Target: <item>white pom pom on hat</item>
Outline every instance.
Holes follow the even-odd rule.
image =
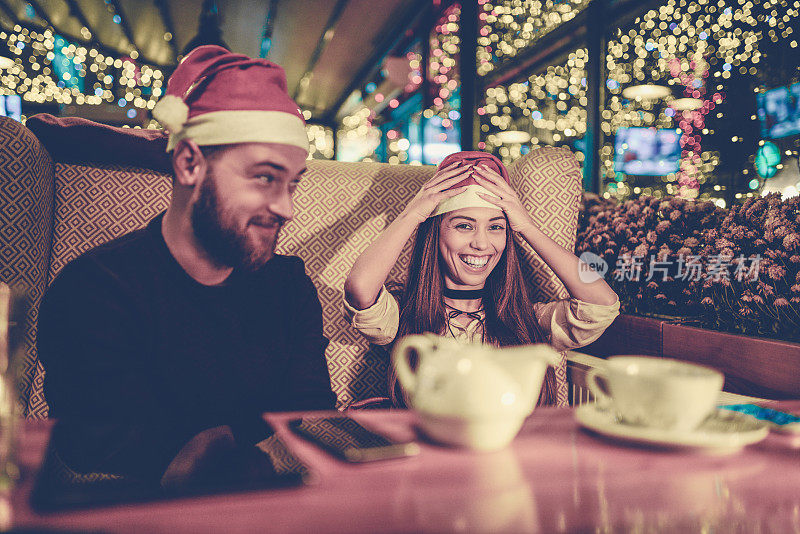
[[[156,103],[152,111],[153,117],[170,133],[179,133],[188,119],[189,111],[189,107],[178,96],[168,94]]]

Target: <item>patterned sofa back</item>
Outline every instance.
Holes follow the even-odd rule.
[[[0,281],[27,287],[32,303],[25,327],[25,356],[18,382],[22,406],[29,417],[47,417],[47,405],[42,393],[44,372],[36,355],[35,341],[38,306],[45,289],[64,265],[86,250],[141,227],[168,205],[171,188],[170,177],[151,170],[126,166],[55,163],[28,128],[0,116],[0,235],[2,239]],[[371,347],[343,320],[341,304],[344,280],[355,259],[398,213],[436,169],[431,166],[392,165],[376,163],[348,163],[312,160],[295,195],[296,218],[285,226],[278,244],[278,253],[298,255],[305,261],[307,272],[317,287],[322,306],[325,335],[331,340],[326,355],[338,406],[346,406],[355,400],[386,394],[387,355],[381,348]],[[512,182],[541,227],[565,247],[574,249],[580,193],[580,170],[574,156],[566,149],[547,147],[530,152],[509,169]],[[543,301],[565,296],[563,286],[525,244],[525,276],[535,287],[535,297]],[[410,242],[389,276],[393,281],[403,281],[410,256]],[[566,389],[561,393],[566,404]]]

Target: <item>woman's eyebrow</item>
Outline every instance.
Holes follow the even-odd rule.
[[[477,222],[476,219],[467,216],[459,215],[461,216],[456,215],[458,216],[454,216],[449,219],[451,221],[458,219],[463,219],[472,222]],[[496,216],[498,217],[494,217],[489,220],[490,222],[495,221],[504,221],[506,217],[502,216]]]

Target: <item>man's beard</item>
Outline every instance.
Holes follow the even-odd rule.
[[[259,269],[273,257],[280,227],[275,232],[274,238],[265,246],[248,239],[246,228],[240,229],[236,227],[232,217],[226,217],[216,185],[216,178],[209,172],[200,185],[199,198],[192,208],[191,219],[193,231],[200,244],[213,261],[221,265],[252,271]],[[282,225],[284,221],[280,218],[276,223]]]

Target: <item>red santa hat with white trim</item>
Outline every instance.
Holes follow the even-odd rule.
[[[495,197],[496,195],[480,185],[472,176],[471,171],[467,178],[447,189],[454,189],[466,186],[466,190],[454,196],[442,200],[429,217],[433,217],[445,213],[463,208],[478,207],[485,207],[495,209],[500,209],[498,206],[480,197],[479,193]],[[506,182],[510,182],[508,173],[502,162],[492,154],[478,151],[461,151],[446,156],[439,165],[438,169],[441,170],[452,164],[456,163],[461,167],[469,168],[479,165],[484,165],[500,175]]]
[[[166,95],[153,107],[153,116],[169,133],[167,152],[172,151],[181,140],[189,138],[202,146],[255,142],[287,144],[308,150],[308,140],[304,120],[296,104],[288,95],[286,77],[281,67],[267,60],[233,53],[215,44],[194,48],[179,64],[168,81]]]

